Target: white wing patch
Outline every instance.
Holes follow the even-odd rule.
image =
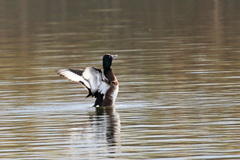
[[[86,86],[86,87],[90,88],[90,85],[88,81],[87,81],[81,76],[75,73],[74,73],[71,71],[67,69],[59,69],[57,73],[65,77],[71,81],[74,82],[79,83],[81,82],[85,84]]]
[[[105,83],[107,82],[102,82],[99,87],[98,91],[102,94],[104,95],[103,99],[105,99],[105,96],[109,88],[110,88],[109,84]]]
[[[83,73],[83,77],[89,82],[90,86],[91,92],[94,93],[98,90],[99,87],[102,82],[102,73],[95,69],[96,68],[91,67],[87,67],[84,71]]]
[[[59,69],[57,73],[65,77],[71,81],[79,83],[80,82],[84,83],[85,87],[86,87],[91,90],[92,93],[100,92],[101,94],[105,95],[107,91],[110,87],[109,84],[108,84],[105,82],[107,79],[104,75],[101,70],[97,70],[96,68],[92,67],[88,67],[83,71],[82,75],[77,74],[68,69]]]

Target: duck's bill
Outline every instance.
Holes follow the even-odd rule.
[[[117,57],[119,55],[111,55],[113,59]]]

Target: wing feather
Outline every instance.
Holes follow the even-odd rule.
[[[65,77],[66,78],[73,82],[80,83],[82,83],[83,86],[89,90],[89,94],[87,97],[91,95],[94,96],[97,92],[105,95],[106,92],[109,87],[108,88],[107,78],[106,78],[101,70],[93,67],[88,67],[84,69],[86,70],[67,69],[61,69],[57,71],[58,74]]]
[[[65,77],[66,78],[73,82],[78,83],[82,83],[86,86],[84,87],[90,88],[90,85],[88,81],[84,79],[82,75],[80,75],[73,71],[73,69],[61,69],[57,71],[58,74]]]
[[[96,93],[98,90],[99,86],[102,82],[102,71],[97,69],[93,67],[88,67],[84,70],[83,75],[83,77],[89,82],[91,91],[92,93]]]

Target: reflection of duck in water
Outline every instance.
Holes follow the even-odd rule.
[[[121,128],[120,121],[119,113],[115,112],[115,107],[97,107],[96,110],[96,114],[91,116],[91,120],[96,123],[96,127],[99,132],[100,127],[104,131],[100,133],[105,133],[105,137],[108,145],[110,147],[109,150],[111,150],[111,147],[120,145],[120,126]]]
[[[114,157],[114,153],[121,153],[121,137],[120,133],[121,127],[119,114],[115,111],[115,107],[96,107],[96,112],[89,113],[90,118],[85,118],[72,124],[69,130],[70,138],[69,136],[69,141],[71,145],[69,148],[70,150],[69,154],[74,155],[81,156],[82,153],[85,157],[87,155],[90,157],[96,157],[96,154],[113,154]]]
[[[111,68],[112,62],[112,60],[117,56],[115,55],[104,55],[103,58],[103,71],[94,67],[88,67],[83,70],[75,69],[61,69],[57,71],[58,74],[74,82],[81,83],[89,92],[90,93],[86,96],[89,97],[91,96],[96,98],[96,100],[94,106],[113,106],[115,102],[118,93],[119,85],[118,81]]]

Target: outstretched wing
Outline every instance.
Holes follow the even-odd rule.
[[[73,82],[80,83],[87,89],[88,89],[89,93],[87,96],[87,97],[91,96],[95,96],[96,93],[99,92],[99,90],[104,82],[105,84],[107,80],[106,78],[101,70],[93,67],[88,67],[84,69],[86,70],[68,69],[61,69],[57,71],[58,74],[65,77],[66,78]],[[100,94],[102,92],[100,89]]]

